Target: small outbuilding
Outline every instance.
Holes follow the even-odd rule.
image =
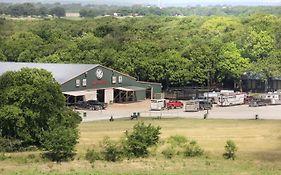
[[[122,73],[107,67],[97,64],[62,64],[40,63],[30,63],[8,62],[0,62],[0,75],[8,71],[18,71],[23,68],[35,68],[44,69],[52,73],[53,76],[58,83],[60,83],[63,94],[67,97],[67,101],[71,103],[71,102],[93,100],[97,100],[101,102],[110,103],[114,103],[131,102],[140,101],[149,98],[153,98],[157,94],[161,93],[162,87],[160,83],[146,82],[138,81],[133,77]]]

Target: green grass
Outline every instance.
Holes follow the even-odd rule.
[[[185,158],[178,156],[171,159],[165,159],[161,153],[162,145],[152,152],[156,155],[148,158],[125,160],[116,163],[101,161],[97,161],[92,165],[84,159],[86,151],[94,145],[98,145],[101,140],[106,136],[116,140],[123,136],[126,130],[130,131],[137,122],[136,120],[123,119],[112,122],[106,121],[99,121],[88,123],[82,123],[80,127],[80,142],[77,146],[77,155],[74,161],[58,164],[46,161],[40,158],[40,153],[36,152],[27,152],[21,153],[5,154],[6,158],[0,160],[0,174],[79,174],[83,175],[94,174],[160,174],[194,174],[235,175],[239,174],[244,175],[259,175],[270,174],[274,175],[281,174],[281,121],[277,120],[207,120],[185,119],[143,119],[143,121],[161,127],[161,140],[163,141],[173,135],[182,135],[192,139],[196,140],[205,151],[204,156],[196,158]],[[229,160],[224,160],[222,156],[225,143],[229,139],[234,140],[238,147],[237,159],[235,161]]]

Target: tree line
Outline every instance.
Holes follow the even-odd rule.
[[[5,14],[17,17],[20,16],[39,16],[43,17],[49,15],[55,15],[59,17],[65,16],[65,12],[79,12],[82,17],[94,17],[99,16],[112,15],[116,14],[120,16],[153,16],[151,15],[160,16],[190,16],[194,15],[199,16],[210,16],[214,15],[219,16],[246,16],[259,13],[268,14],[281,15],[281,7],[277,6],[255,6],[251,7],[247,6],[200,6],[178,7],[168,7],[160,8],[156,6],[149,6],[139,5],[127,6],[105,5],[95,5],[91,4],[83,5],[79,3],[65,4],[56,3],[52,4],[32,3],[13,4],[7,3],[0,3],[0,14]]]
[[[20,4],[10,4],[0,3],[0,14],[4,14],[14,16],[12,17],[17,17],[38,16],[45,17],[49,15],[55,16],[57,17],[61,17],[65,16],[65,9],[58,4],[58,6],[54,6],[54,7],[41,4],[24,3]]]
[[[230,80],[239,81],[246,72],[260,76],[265,79],[280,76],[281,59],[281,29],[279,25],[281,21],[280,16],[260,14],[246,17],[220,16],[202,17],[198,16],[182,17],[160,17],[122,18],[106,17],[76,21],[62,19],[27,21],[0,19],[0,60],[5,61],[27,62],[74,63],[100,64],[125,73],[144,81],[160,82],[165,87],[195,85],[206,85],[209,77],[211,85],[219,85]]]
[[[79,12],[82,17],[93,17],[100,16],[117,14],[120,16],[153,16],[151,15],[160,16],[194,16],[192,15],[201,16],[210,16],[214,15],[219,16],[247,16],[253,14],[259,13],[270,14],[281,15],[281,7],[275,6],[257,6],[253,7],[243,6],[206,6],[184,7],[168,7],[160,8],[156,6],[149,6],[135,5],[131,7],[121,6],[94,5],[90,5],[86,7],[81,6]]]

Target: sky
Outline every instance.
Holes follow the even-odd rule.
[[[52,3],[56,2],[65,3],[80,3],[85,5],[86,4],[97,4],[118,5],[137,5],[135,4],[142,5],[156,5],[160,4],[162,7],[173,6],[194,6],[199,5],[203,6],[214,5],[245,5],[249,6],[266,5],[277,5],[281,6],[281,0],[246,0],[248,1],[242,0],[47,0],[49,1],[43,0],[0,0],[0,2],[22,3],[23,2],[33,2]]]

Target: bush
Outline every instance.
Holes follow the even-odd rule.
[[[225,147],[225,151],[226,151],[223,155],[224,158],[226,159],[230,159],[234,160],[236,157],[236,153],[238,149],[234,141],[230,140],[227,140]]]
[[[45,153],[46,158],[53,160],[51,161],[58,161],[56,162],[65,161],[72,159],[75,154],[74,151],[75,145],[79,142],[77,141],[78,137],[78,131],[75,129],[63,127],[59,127],[54,129],[50,132],[46,133],[45,137],[46,139],[44,143],[45,148],[50,152]]]
[[[203,155],[203,151],[204,152],[197,143],[196,141],[191,141],[190,143],[186,145],[184,152],[184,156],[187,157],[194,157]]]
[[[9,139],[0,137],[0,152],[11,152],[20,150],[22,142],[20,140],[14,139]]]
[[[101,153],[103,156],[104,160],[109,161],[115,162],[122,159],[123,155],[122,147],[118,144],[120,143],[110,140],[110,138],[109,137],[105,137],[102,143],[101,142],[101,147],[104,149],[101,152]]]
[[[174,157],[176,153],[176,149],[175,151],[174,147],[170,147],[166,148],[166,149],[162,151],[162,153],[165,157],[166,158],[170,159]]]
[[[100,154],[101,153],[96,152],[95,149],[88,149],[86,153],[85,158],[87,160],[91,163],[93,163],[97,160],[100,160],[101,159]]]
[[[176,136],[171,136],[168,138],[167,143],[171,144],[171,146],[176,147],[184,147],[188,142],[187,138],[184,136],[178,135],[174,135]]]
[[[144,157],[148,155],[149,153],[148,148],[158,143],[160,138],[160,127],[155,127],[150,124],[146,125],[142,122],[137,124],[133,127],[133,132],[131,133],[126,132],[125,140],[123,144],[127,156],[130,157]]]

